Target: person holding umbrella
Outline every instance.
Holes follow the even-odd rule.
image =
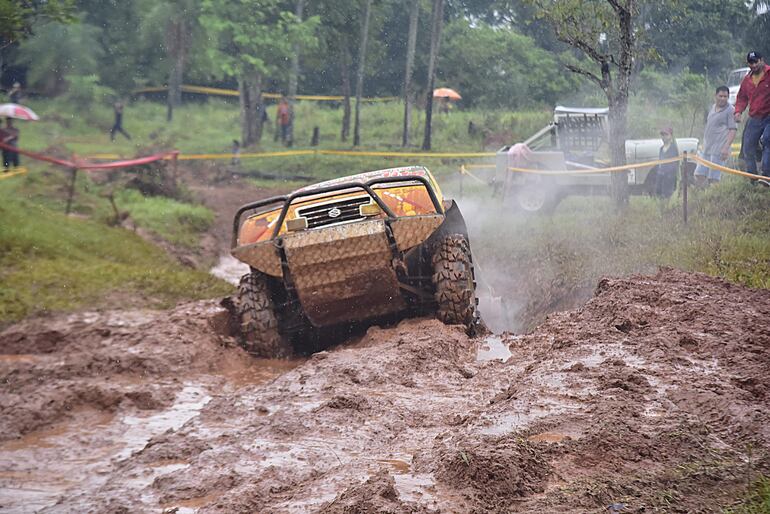
[[[0,128],[0,142],[7,146],[14,147],[18,147],[19,133],[19,129],[13,125],[12,118],[30,121],[37,121],[39,118],[30,108],[12,103],[5,104],[0,104],[0,118],[6,116],[7,120],[5,129]],[[12,148],[7,148],[2,148],[3,164],[6,171],[10,165],[17,167],[19,166],[19,154]]]
[[[12,118],[8,117],[6,123],[6,127],[0,134],[0,140],[7,145],[14,147],[18,147],[19,131],[12,123]],[[16,167],[20,166],[19,156],[18,152],[3,147],[2,152],[4,171],[8,171],[11,166]]]

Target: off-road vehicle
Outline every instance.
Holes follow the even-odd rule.
[[[472,257],[465,222],[455,202],[445,200],[432,174],[425,167],[404,167],[368,172],[311,185],[284,196],[278,196],[247,204],[237,209],[233,224],[232,255],[251,267],[250,273],[243,276],[230,306],[236,320],[244,348],[257,356],[284,356],[296,351],[307,351],[302,342],[313,331],[392,315],[433,312],[446,324],[462,324],[471,332],[479,322]]]
[[[505,146],[497,152],[494,185],[507,202],[511,202],[524,211],[539,212],[552,210],[567,195],[609,195],[611,179],[609,172],[569,175],[550,175],[510,172],[509,167],[532,168],[547,170],[591,170],[609,166],[609,128],[607,108],[575,108],[559,106],[555,108],[553,121],[522,143],[532,152],[528,154],[526,164],[516,163],[516,156],[511,154],[512,145]],[[654,139],[626,140],[625,145],[627,164],[657,161],[662,141],[659,137]],[[629,193],[634,194],[652,194],[654,189],[655,166],[641,166],[628,171]],[[698,138],[677,138],[676,143],[680,152],[686,151],[691,154],[697,150]],[[695,163],[688,162],[689,169],[694,171]]]

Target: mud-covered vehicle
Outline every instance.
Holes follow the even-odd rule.
[[[557,106],[554,111],[553,121],[519,145],[504,146],[497,152],[495,176],[493,180],[494,187],[507,203],[511,203],[524,211],[537,212],[549,211],[555,208],[562,199],[570,195],[609,195],[611,180],[609,172],[601,172],[600,168],[609,167],[609,110],[605,108],[577,108]],[[625,140],[626,162],[632,164],[657,160],[662,143],[660,138],[649,139]],[[641,166],[628,171],[629,192],[636,195],[654,193],[656,166]],[[565,174],[553,175],[509,172],[509,167],[530,168],[548,170],[580,170],[586,172],[597,169],[597,173]],[[680,152],[695,153],[698,145],[698,138],[677,138],[676,143]],[[696,167],[692,161],[687,164],[692,171]],[[526,154],[515,153],[523,147]]]
[[[455,202],[445,200],[435,179],[425,167],[405,167],[368,172],[311,185],[284,196],[278,196],[244,205],[235,212],[231,255],[250,266],[250,273],[242,277],[237,294],[229,306],[237,322],[243,346],[252,354],[266,356],[284,356],[296,351],[311,351],[306,342],[321,329],[395,315],[434,313],[443,323],[464,325],[471,333],[479,322],[472,257],[465,222]]]

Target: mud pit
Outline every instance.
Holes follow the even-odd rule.
[[[214,301],[186,304],[167,312],[131,311],[78,314],[23,322],[0,333],[2,383],[0,447],[0,510],[11,512],[153,512],[177,508],[176,512],[603,512],[609,504],[624,504],[624,511],[711,512],[733,503],[758,472],[770,473],[770,428],[768,372],[770,368],[770,292],[742,288],[703,275],[663,269],[657,275],[603,280],[583,309],[553,315],[532,334],[473,341],[459,329],[428,319],[408,320],[389,328],[372,328],[360,339],[300,361],[254,361],[222,334],[222,311]]]

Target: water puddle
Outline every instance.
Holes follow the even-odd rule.
[[[232,284],[237,285],[240,279],[244,274],[249,273],[249,266],[239,261],[230,255],[228,254],[220,256],[218,263],[210,270],[211,274]]]
[[[394,474],[407,474],[411,469],[411,464],[405,460],[395,459],[377,459],[377,463],[385,464],[389,466]]]
[[[0,445],[0,507],[12,512],[34,512],[54,504],[58,498],[73,488],[81,489],[101,486],[117,459],[122,459],[143,448],[150,439],[171,429],[177,429],[197,414],[211,398],[202,386],[187,383],[178,394],[174,404],[167,410],[147,416],[117,416],[99,411],[86,410],[76,413],[74,420],[51,428],[28,434],[24,437]],[[153,473],[147,475],[150,481],[160,475],[184,468],[188,464],[181,462],[165,462],[153,467]]]
[[[0,354],[0,364],[5,363],[33,363],[39,361],[41,358],[41,356],[36,354]]]
[[[185,500],[180,500],[175,502],[171,502],[163,506],[164,512],[173,510],[174,514],[194,514],[200,508],[210,504],[217,500],[221,496],[222,492],[215,492],[204,496],[192,498]]]
[[[500,336],[493,335],[484,339],[478,350],[476,360],[480,362],[487,361],[498,360],[505,362],[511,357],[512,353],[510,352],[508,344],[503,342]]]

